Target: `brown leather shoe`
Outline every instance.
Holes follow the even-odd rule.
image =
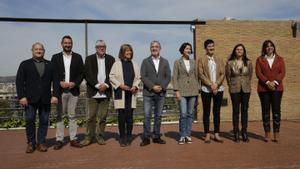
[[[79,143],[83,146],[87,146],[91,144],[91,140],[89,139],[85,139],[83,140]]]
[[[279,132],[274,132],[274,136],[273,134],[274,138],[273,142],[278,143],[279,143]]]
[[[70,142],[70,146],[78,148],[82,148],[84,146],[77,141],[78,140],[71,140]]]
[[[58,150],[62,148],[63,146],[63,142],[61,141],[56,141],[56,142],[53,148],[54,150]]]
[[[210,133],[207,133],[204,140],[204,143],[208,144],[211,143],[210,136],[211,138]]]
[[[265,142],[269,142],[270,140],[270,132],[265,132],[265,136],[264,140]]]
[[[26,151],[26,153],[33,153],[35,149],[35,148],[30,142],[27,146]]]
[[[105,145],[106,144],[104,138],[103,137],[99,137],[98,139],[97,137],[97,143],[100,145]]]
[[[48,146],[47,148],[46,144],[40,144],[37,146],[37,150],[41,152],[47,152]]]

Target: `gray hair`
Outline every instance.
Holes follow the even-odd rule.
[[[37,42],[33,43],[31,50],[33,50],[33,49],[36,45],[40,45],[43,49],[44,50],[45,50],[44,45],[40,42]]]
[[[157,43],[159,46],[161,50],[161,45],[159,41],[155,40],[154,40],[150,43],[150,47],[155,43]]]
[[[104,43],[106,47],[106,44],[104,40],[97,40],[95,44],[96,47],[99,43]]]

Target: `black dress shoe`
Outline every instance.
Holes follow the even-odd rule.
[[[240,132],[234,132],[234,140],[237,144],[238,143],[240,142],[239,133]]]
[[[132,136],[127,136],[126,141],[126,145],[129,146],[131,145],[132,141]]]
[[[242,138],[243,142],[249,142],[251,140],[249,140],[247,132],[242,132]]]
[[[144,138],[140,144],[140,146],[146,146],[150,144],[150,139],[148,138]]]
[[[126,139],[124,138],[120,138],[119,141],[120,146],[122,147],[126,147],[127,146],[126,141]]]
[[[63,146],[63,142],[61,141],[56,141],[56,142],[53,148],[54,150],[58,150],[62,148]]]
[[[161,144],[166,144],[166,141],[162,140],[159,136],[159,138],[153,138],[152,142],[154,143]]]

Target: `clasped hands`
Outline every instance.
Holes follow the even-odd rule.
[[[126,91],[130,91],[131,93],[136,94],[138,90],[137,87],[133,86],[135,87],[130,87],[124,84],[122,84],[119,86],[122,90]]]

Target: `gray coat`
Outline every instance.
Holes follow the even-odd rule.
[[[198,76],[197,69],[195,63],[195,61],[191,59],[189,60],[190,64],[190,70],[188,73],[182,57],[174,62],[173,73],[173,89],[180,92],[181,96],[185,97],[190,96],[197,96],[200,88],[200,84],[198,80]]]
[[[158,72],[156,72],[154,64],[152,60],[152,56],[148,56],[150,57],[144,59],[141,66],[141,78],[144,86],[143,87],[143,95],[146,96],[153,96],[156,94],[152,89],[154,85],[160,85],[162,88],[163,92],[161,93],[160,94],[164,96],[166,94],[166,90],[169,83],[171,79],[171,72],[169,64],[167,60],[162,57],[160,57],[159,67]]]

